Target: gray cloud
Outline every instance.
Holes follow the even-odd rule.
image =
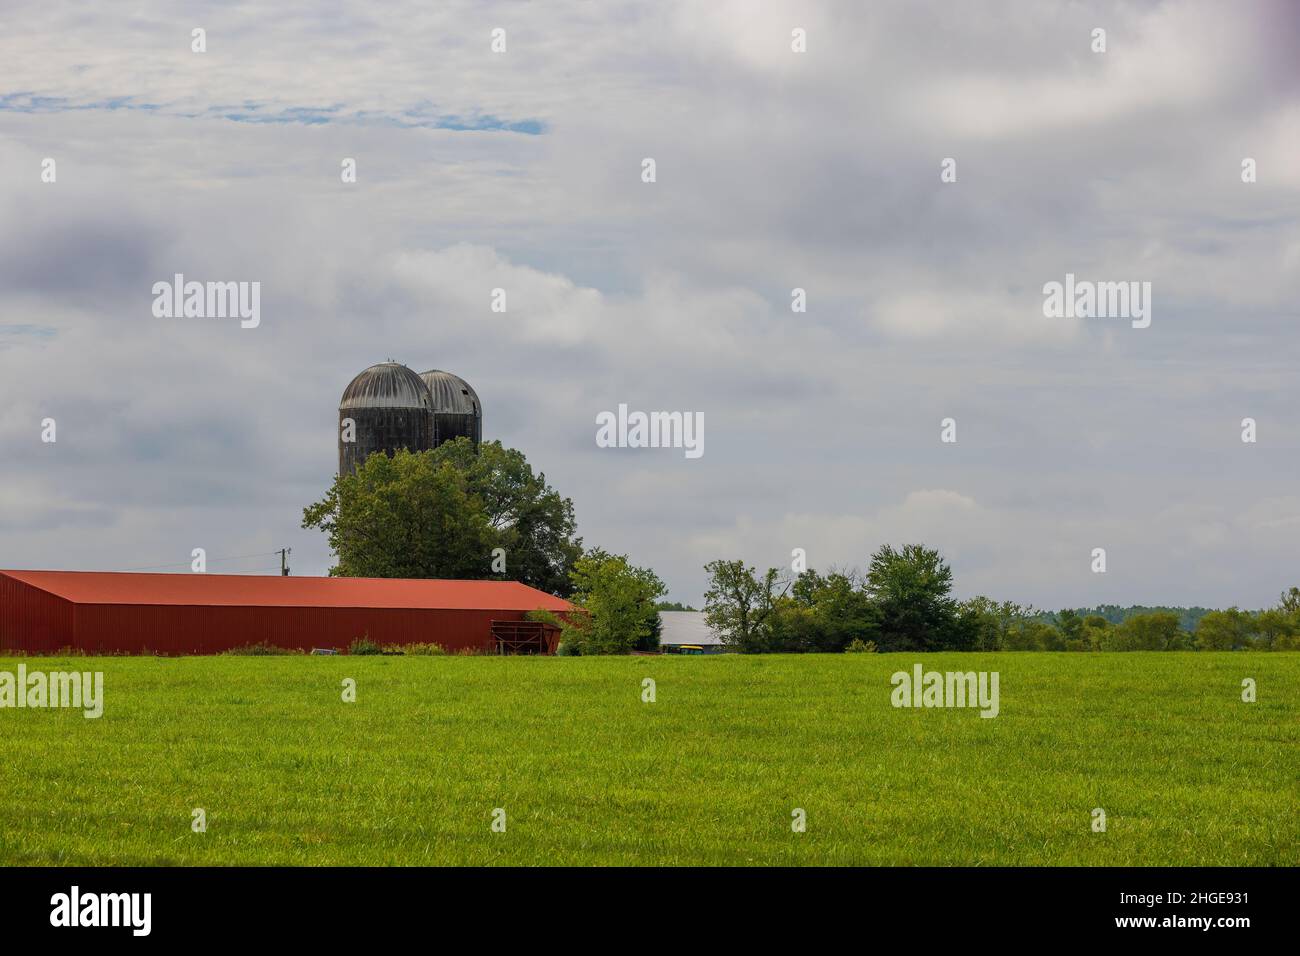
[[[318,2],[263,12],[229,4],[147,5],[131,19],[18,4],[0,44],[0,211],[0,566],[127,567],[187,561],[194,546],[220,557],[295,547],[295,571],[321,574],[330,563],[321,536],[298,529],[301,507],[324,492],[334,465],[335,403],[353,373],[385,357],[462,373],[484,397],[486,434],[521,448],[575,504],[585,538],[655,566],[681,600],[699,601],[705,560],[729,555],[778,566],[802,546],[815,566],[862,564],[882,541],[927,540],[953,557],[959,589],[1053,606],[1100,601],[1263,605],[1294,582],[1300,428],[1295,415],[1300,305],[1300,109],[1295,10],[1284,4],[1012,4],[980,9],[921,4],[425,5],[387,16]],[[1040,287],[1070,271],[1087,278],[1151,280],[1156,304],[1152,328],[1136,331],[1120,320],[1045,320]],[[152,318],[150,286],[178,272],[197,278],[261,281],[264,324]],[[595,414],[618,405],[704,411],[707,454],[595,448]],[[1087,556],[1104,545],[1112,571],[1092,576]],[[189,53],[191,27],[209,30],[209,54]],[[493,26],[508,28],[509,53],[487,52]],[[1238,441],[1243,416],[1259,419],[1258,445]],[[791,27],[809,30],[809,53],[789,53]],[[958,419],[958,445],[939,444],[939,421]],[[58,445],[39,443],[40,420],[58,418]],[[357,158],[359,183],[339,183],[341,158]],[[509,313],[489,312],[490,289],[508,289]],[[957,158],[958,183],[939,184],[939,161]],[[1088,51],[1093,26],[1108,28],[1109,52]],[[1259,183],[1240,183],[1242,157],[1258,159]],[[808,290],[808,314],[789,312],[792,287]],[[240,111],[295,121],[259,123],[220,118]],[[57,158],[58,184],[39,182],[44,156]],[[658,160],[658,183],[639,182],[644,156]],[[497,123],[537,122],[526,134]]]

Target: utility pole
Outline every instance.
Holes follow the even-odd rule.
[[[289,576],[290,572],[290,569],[287,564],[287,558],[288,554],[291,554],[291,549],[281,549],[279,553],[281,557],[281,572],[282,576]]]

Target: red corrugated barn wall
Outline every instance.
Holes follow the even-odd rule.
[[[0,653],[7,651],[20,651],[31,653],[55,651],[74,644],[73,604],[65,599],[7,576],[0,574]]]
[[[469,648],[496,650],[493,621],[523,621],[529,609],[545,607],[558,614],[572,610],[568,602],[516,582],[183,575],[47,571],[0,571],[0,649],[46,654],[68,646],[90,653],[206,654],[257,644],[293,649],[344,648],[363,637],[380,644],[436,643],[451,651]]]
[[[110,652],[181,654],[206,654],[259,643],[294,649],[331,648],[346,649],[353,641],[364,637],[381,644],[436,643],[451,651],[472,647],[492,650],[491,620],[523,620],[523,611],[383,608],[80,605],[76,606],[76,645],[89,653]]]

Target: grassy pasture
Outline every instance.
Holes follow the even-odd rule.
[[[0,659],[0,670],[103,670],[106,712],[95,721],[73,711],[0,709],[0,864],[662,864],[1297,865],[1300,855],[1300,653],[1020,653],[679,658],[279,657]],[[1001,716],[982,720],[976,710],[893,709],[889,676],[920,661],[927,670],[1000,671]],[[1240,700],[1244,677],[1258,681],[1258,703]],[[208,832],[191,832],[191,810],[206,810]],[[792,809],[806,810],[807,832],[791,832]],[[1091,832],[1094,807],[1107,813],[1107,833]],[[356,703],[341,700],[343,678],[357,681]],[[506,809],[506,833],[491,832],[492,812]],[[655,703],[641,702],[645,677],[657,681]]]

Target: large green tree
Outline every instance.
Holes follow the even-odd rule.
[[[304,509],[303,527],[325,530],[338,561],[329,574],[343,577],[482,578],[490,576],[494,533],[478,498],[470,492],[465,475],[448,463],[437,464],[429,453],[415,454],[402,450],[395,455],[373,454],[353,474],[339,475],[323,499]]]
[[[1090,649],[1087,643],[1084,631],[1083,617],[1074,610],[1070,609],[1064,609],[1057,613],[1057,625],[1062,635],[1066,651],[1085,651]]]
[[[505,551],[506,570],[504,576],[564,597],[573,591],[572,572],[583,552],[581,538],[577,537],[573,503],[547,484],[544,472],[535,473],[520,450],[505,448],[499,441],[485,442],[476,448],[468,438],[460,438],[443,444],[430,453],[435,464],[449,463],[464,476],[468,491],[479,499],[494,536],[494,546]]]
[[[582,610],[562,618],[542,612],[532,616],[557,622],[563,630],[562,642],[582,655],[627,653],[632,650],[657,650],[659,631],[657,601],[667,593],[666,587],[651,569],[633,566],[625,555],[612,555],[601,549],[594,549],[576,561],[572,574],[574,589],[570,601]]]
[[[1279,608],[1273,608],[1258,612],[1254,619],[1254,628],[1256,632],[1256,645],[1262,649],[1288,649],[1291,639],[1296,633],[1296,619]]]
[[[1195,635],[1196,646],[1203,650],[1238,650],[1250,646],[1255,626],[1250,614],[1233,607],[1226,610],[1215,610],[1204,615],[1197,624]]]
[[[1107,618],[1101,615],[1092,614],[1084,617],[1082,625],[1083,638],[1089,650],[1101,650],[1108,639],[1109,632],[1114,628]]]
[[[809,568],[795,580],[788,596],[779,601],[775,618],[773,640],[779,650],[807,652],[842,652],[855,639],[865,642],[875,642],[879,636],[880,616],[876,605],[860,587],[855,572],[832,571],[824,576]]]
[[[949,649],[958,650],[989,651],[1008,649],[1009,645],[1015,642],[1009,635],[1014,625],[1031,614],[1033,610],[1010,601],[998,602],[984,596],[977,596],[957,605],[955,609],[955,622],[952,630],[953,638],[947,644]]]
[[[920,544],[907,544],[898,549],[885,544],[873,556],[865,579],[865,590],[877,605],[880,615],[880,636],[877,643],[881,651],[922,651],[943,649],[951,645],[956,623],[956,604],[951,597],[952,571],[939,553]]]
[[[743,653],[762,653],[772,650],[773,618],[779,597],[784,592],[777,569],[770,569],[760,578],[754,568],[747,566],[743,560],[715,560],[703,566],[710,576],[710,585],[705,594],[705,620],[708,627],[727,645]]]
[[[324,498],[304,509],[303,527],[324,529],[339,563],[330,573],[339,576],[500,578],[518,581],[565,597],[573,591],[571,572],[582,551],[581,539],[575,536],[574,506],[546,483],[544,474],[534,473],[521,452],[491,441],[476,448],[462,437],[431,451],[370,455],[356,473],[338,476]]]

